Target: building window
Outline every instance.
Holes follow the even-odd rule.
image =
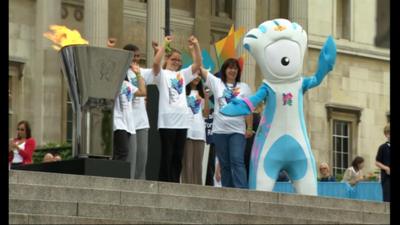
[[[351,29],[352,25],[351,14],[351,0],[337,0],[336,3],[336,37],[339,39],[344,39],[351,40]]]
[[[73,115],[72,102],[68,94],[67,99],[67,111],[66,128],[67,129],[66,136],[66,140],[68,143],[72,143],[73,127]]]
[[[362,109],[358,107],[345,105],[335,104],[326,104],[327,113],[327,117],[329,122],[330,130],[331,141],[330,146],[330,158],[329,160],[332,166],[332,171],[334,176],[339,175],[343,175],[344,171],[350,166],[351,162],[353,156],[358,155],[357,152],[358,125],[360,121]]]
[[[378,47],[385,48],[390,48],[390,0],[380,0],[376,2],[377,6],[376,13],[377,11],[376,22],[376,33],[374,41],[375,41],[375,45]]]
[[[233,8],[234,3],[233,0],[215,0],[217,1],[212,1],[212,7],[211,11],[213,16],[232,19],[233,18],[234,10],[234,6]]]
[[[332,165],[334,175],[339,174],[343,174],[345,170],[349,167],[350,153],[351,133],[351,123],[347,121],[333,120],[332,142],[333,144],[333,167]]]

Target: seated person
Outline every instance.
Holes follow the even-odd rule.
[[[10,140],[9,147],[9,159],[10,167],[12,168],[16,166],[30,164],[32,163],[32,158],[34,150],[35,152],[36,144],[35,139],[31,137],[31,129],[29,123],[26,121],[20,121],[17,126],[17,137]]]
[[[319,169],[320,173],[320,177],[319,181],[324,182],[336,182],[336,178],[334,177],[330,174],[330,170],[329,165],[325,162],[324,162],[320,164]]]
[[[53,153],[46,153],[44,157],[43,156],[43,161],[41,162],[51,162],[60,161],[62,160],[61,156],[57,153],[51,154]]]
[[[352,166],[346,169],[343,177],[342,182],[346,182],[350,184],[352,186],[356,185],[359,182],[364,180],[365,179],[365,175],[364,177],[362,170],[364,166],[364,160],[362,157],[358,156],[353,160],[352,165]]]
[[[286,171],[285,170],[281,170],[279,173],[279,175],[277,181],[278,182],[288,182],[290,180]]]

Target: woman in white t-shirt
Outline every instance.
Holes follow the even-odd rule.
[[[240,81],[241,71],[238,59],[230,58],[224,62],[220,70],[221,78],[218,78],[204,69],[202,69],[202,77],[206,80],[206,84],[214,94],[214,116],[212,132],[217,156],[221,167],[221,182],[223,187],[227,187],[248,188],[248,184],[246,170],[244,160],[246,138],[253,136],[252,125],[253,115],[245,116],[231,117],[225,116],[219,112],[221,108],[228,104],[233,99],[246,97],[251,94],[251,90],[247,84]]]
[[[362,157],[358,156],[354,158],[354,159],[352,162],[352,166],[346,169],[343,177],[342,182],[346,182],[350,184],[351,186],[355,186],[358,182],[365,180],[365,177],[362,170],[364,166],[364,160]]]
[[[203,156],[205,144],[205,123],[204,119],[208,117],[209,112],[208,103],[209,102],[204,100],[208,98],[208,94],[204,91],[203,86],[201,79],[201,76],[197,76],[196,78],[189,83],[186,87],[187,101],[191,114],[189,119],[190,121],[190,127],[187,132],[187,137],[186,141],[183,155],[181,179],[182,183],[197,184],[202,185],[202,166]]]
[[[134,119],[136,134],[133,138],[133,142],[132,144],[136,146],[136,152],[129,152],[129,160],[131,163],[131,178],[138,179],[146,179],[146,168],[148,152],[148,134],[150,126],[146,108],[145,99],[147,97],[134,97],[132,104],[132,111]],[[126,44],[123,49],[125,50],[132,51],[134,54],[133,62],[139,65],[140,61],[140,51],[138,47],[132,44]],[[152,70],[149,68],[140,68],[140,73],[143,78],[146,85],[153,83],[153,79]],[[138,86],[138,81],[136,78],[136,74],[131,70],[133,69],[128,69],[128,76],[130,76],[130,81],[134,86]]]
[[[189,48],[191,49],[193,57],[193,64],[187,68],[180,70],[182,65],[181,60],[181,53],[175,49],[170,49],[169,45],[172,40],[172,36],[166,36],[164,46],[160,46],[154,58],[153,66],[154,82],[157,85],[159,92],[158,125],[161,141],[161,157],[159,175],[159,180],[179,183],[182,164],[183,151],[186,139],[187,130],[190,126],[189,121],[190,113],[187,103],[185,85],[190,82],[196,77],[194,73],[201,68],[201,53],[198,41],[193,35],[189,39]],[[167,47],[167,52],[165,56],[165,62],[161,69],[161,60],[166,50]]]
[[[138,87],[134,86],[130,81],[131,77],[127,73],[120,90],[120,94],[116,97],[114,105],[113,124],[113,142],[114,148],[113,155],[113,159],[116,160],[128,161],[128,156],[129,152],[136,152],[136,149],[131,148],[136,148],[136,144],[131,144],[134,140],[133,137],[136,133],[135,129],[134,118],[132,111],[132,102],[134,97],[141,96],[146,96],[147,93],[143,78],[140,74],[140,70],[138,65],[132,61],[131,68],[135,73],[138,83]]]

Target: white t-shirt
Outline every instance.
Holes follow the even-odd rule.
[[[234,88],[234,84],[224,84],[221,79],[216,77],[212,74],[208,73],[206,84],[212,91],[214,95],[214,115],[212,133],[224,134],[228,134],[235,133],[245,134],[246,131],[245,116],[239,116],[233,117],[225,116],[218,111],[227,104],[234,98],[241,98],[248,97],[251,93],[251,89],[246,83],[238,82]]]
[[[179,71],[173,71],[161,69],[159,74],[154,77],[154,82],[157,86],[159,91],[159,100],[158,123],[158,129],[162,128],[181,129],[187,129],[190,127],[189,120],[190,112],[187,104],[186,97],[186,92],[185,88],[186,84],[190,83],[195,77],[192,72],[192,67],[190,66],[186,68]]]
[[[132,110],[132,102],[134,97],[134,93],[138,91],[137,87],[132,85],[131,82],[124,80],[120,90],[120,94],[116,97],[114,105],[113,126],[113,131],[118,130],[124,130],[132,134],[136,134],[135,128],[134,117]]]
[[[191,114],[189,117],[189,121],[190,127],[187,132],[187,138],[189,138],[193,140],[200,140],[205,141],[205,122],[202,114],[202,110],[204,107],[204,99],[200,97],[197,90],[191,90],[191,92],[189,96],[187,96],[188,107],[189,107]]]
[[[20,155],[18,150],[16,149],[14,150],[13,151],[14,156],[12,162],[13,163],[22,163],[23,161],[23,159],[21,155]],[[23,142],[18,145],[19,149],[25,149],[25,142]]]
[[[135,120],[135,128],[136,130],[148,128],[150,127],[146,107],[145,98],[147,97],[136,97],[133,99],[132,108],[133,113]],[[152,69],[146,69],[140,68],[140,73],[144,80],[146,85],[154,83],[153,82],[153,80]],[[129,68],[127,73],[131,80],[131,82],[134,86],[138,87],[138,84],[136,76],[134,72]]]

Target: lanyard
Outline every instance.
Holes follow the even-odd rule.
[[[225,83],[227,82],[223,82],[223,83],[225,86],[227,90],[231,92],[231,94],[233,94],[233,90],[236,86],[237,84],[236,80],[232,88],[232,89],[228,87],[229,86]]]

